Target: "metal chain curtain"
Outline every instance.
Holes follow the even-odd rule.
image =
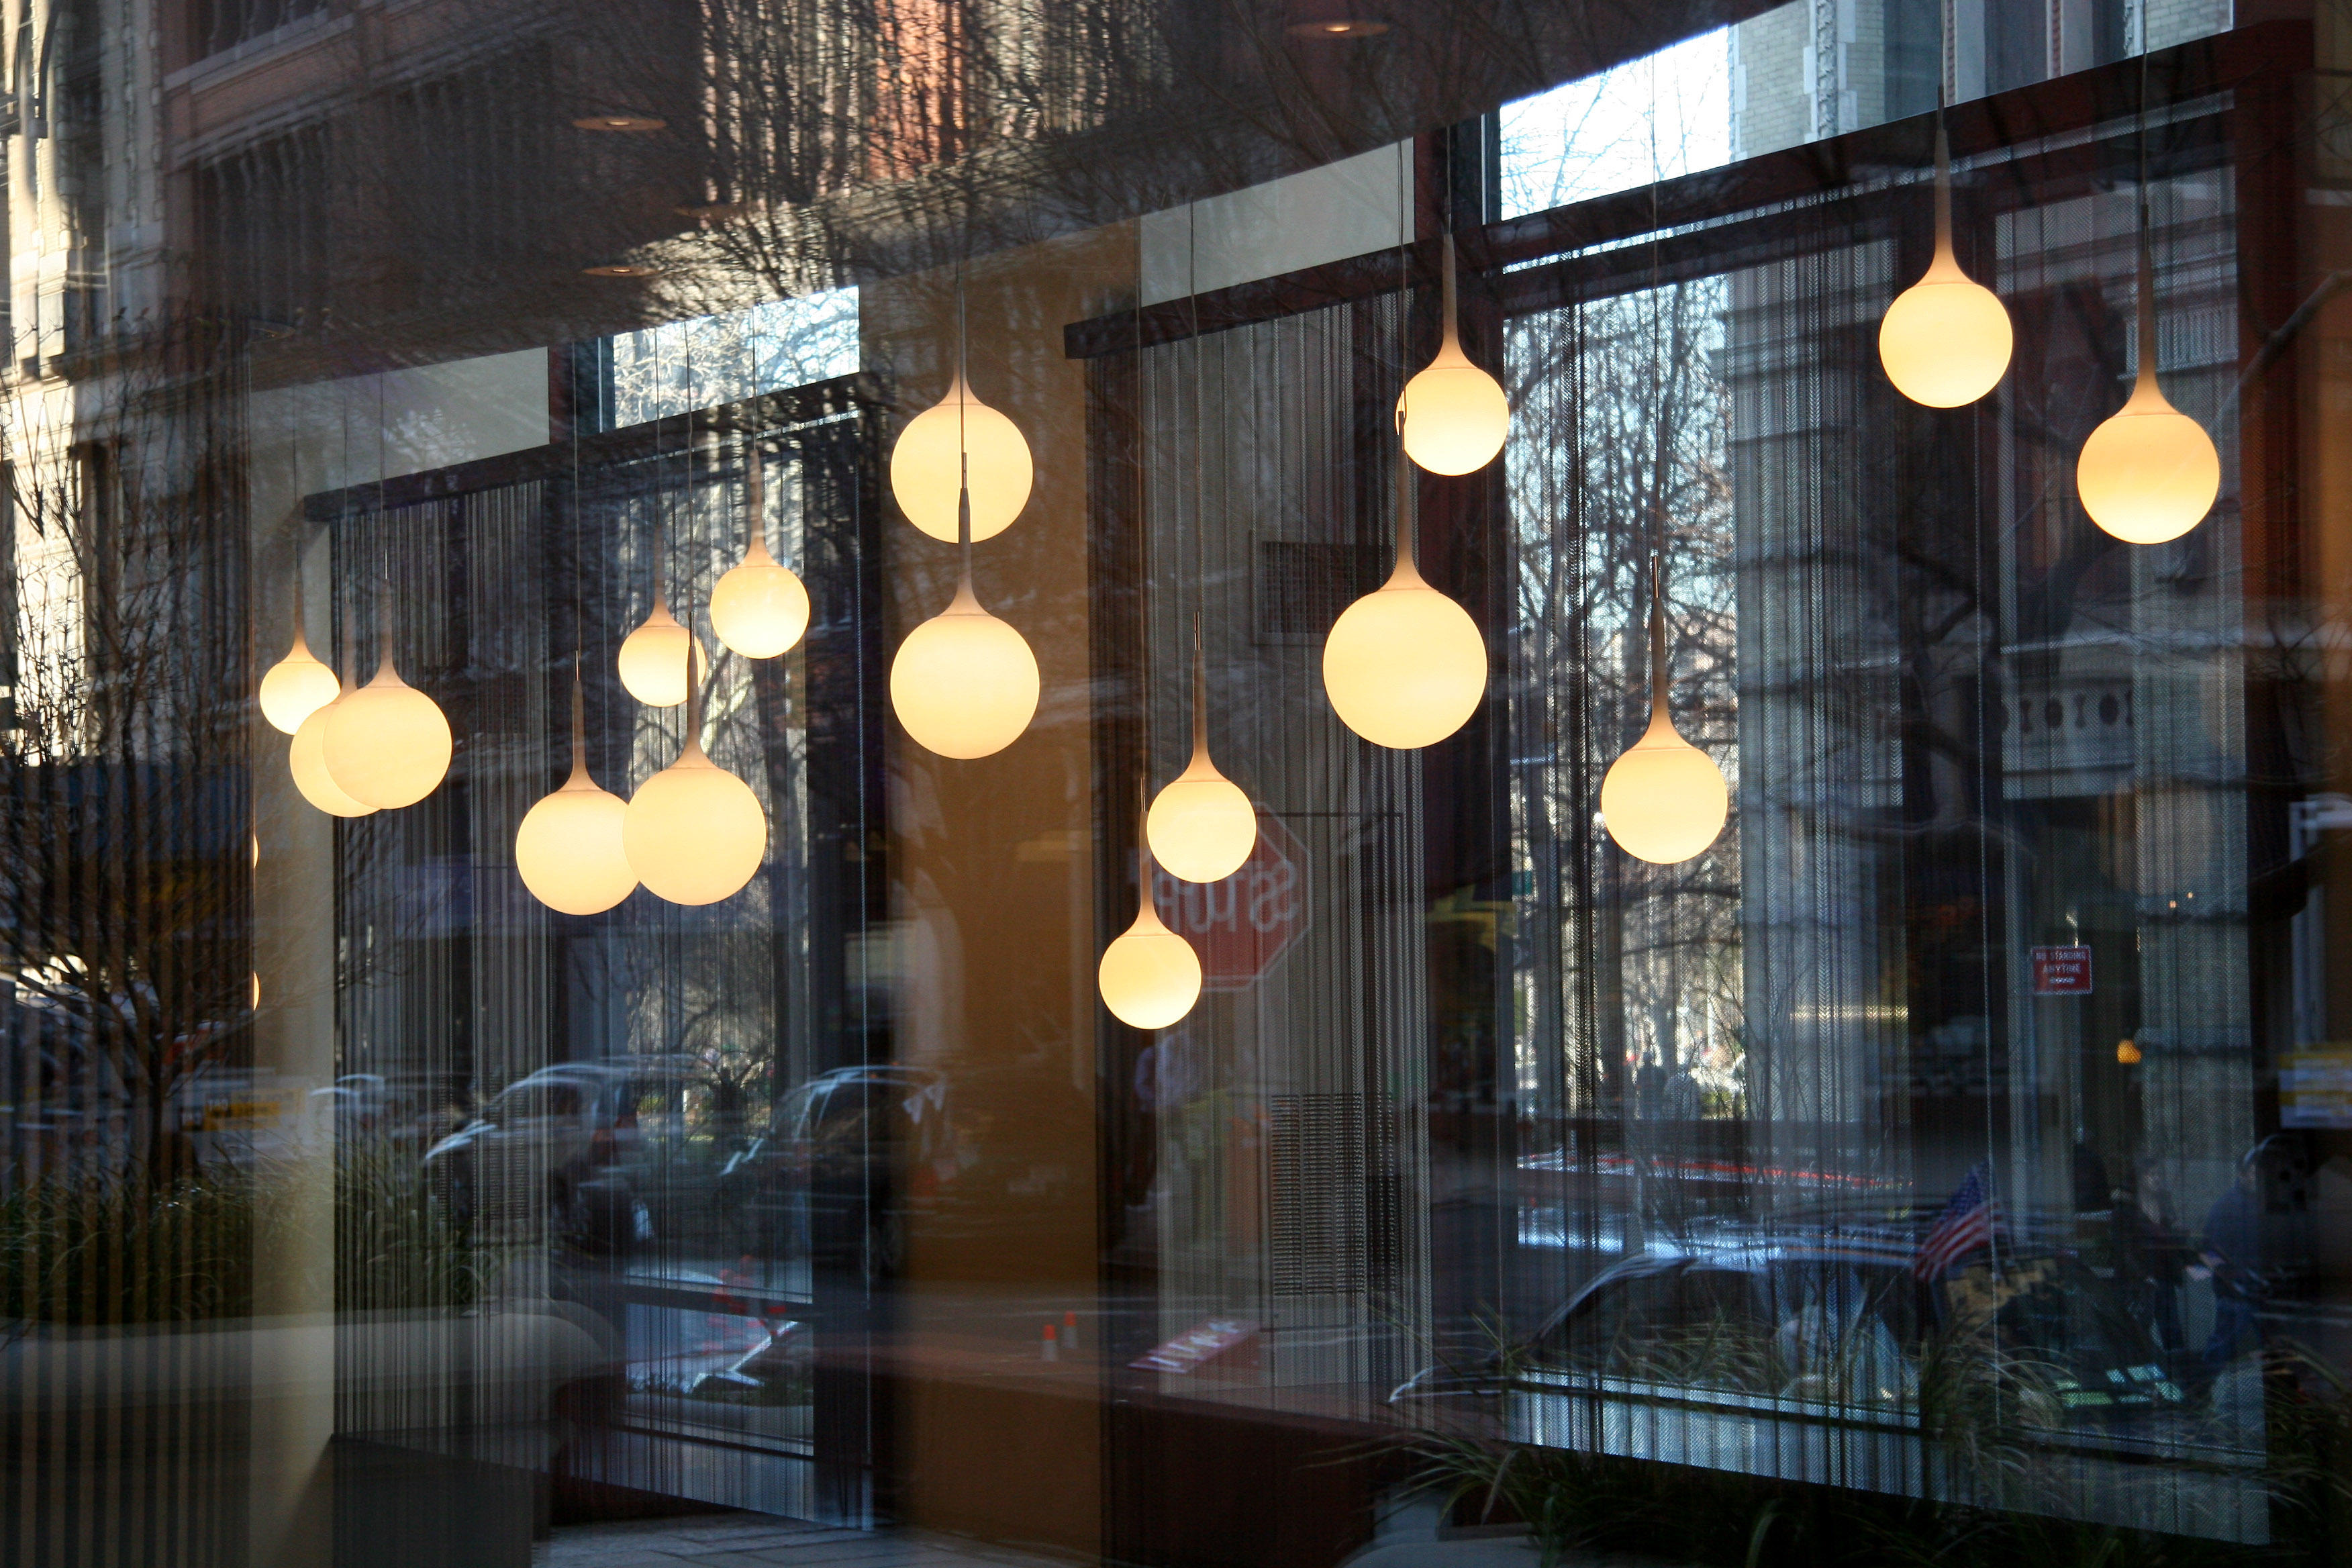
[[[402,675],[442,701],[460,741],[448,782],[418,807],[337,824],[338,1068],[424,1088],[429,1103],[475,1107],[538,1069],[567,1061],[647,1072],[650,1096],[625,1111],[662,1160],[725,1148],[814,1074],[864,1062],[887,1032],[850,964],[882,897],[867,821],[876,717],[859,679],[877,653],[866,555],[872,518],[866,417],[845,383],[828,383],[555,446],[310,499],[310,514],[332,532],[338,647],[367,671],[388,574]],[[783,1312],[856,1341],[872,1274],[857,1241],[820,1236],[814,1254],[714,1227],[656,1168],[643,1193],[652,1236],[603,1258],[568,1254],[552,1226],[545,1164],[492,1154],[473,1170],[459,1217],[490,1275],[480,1344],[441,1348],[494,1366],[501,1279],[553,1270],[552,1291],[614,1324],[629,1364],[628,1387],[553,1462],[580,1479],[802,1515],[820,1507],[854,1517],[865,1509],[865,1393],[839,1373],[819,1376],[803,1405],[778,1410],[695,1405],[660,1377],[661,1363],[702,1343],[713,1314]],[[710,753],[759,793],[772,826],[768,864],[744,894],[708,910],[674,907],[642,892],[601,917],[557,917],[526,894],[511,865],[514,825],[561,776],[575,647],[588,696],[590,770],[621,795],[676,754],[683,710],[642,710],[618,688],[614,651],[650,606],[657,563],[671,604],[689,625],[742,546],[745,437],[765,450],[779,557],[799,563],[817,607],[804,660],[716,660],[708,707]],[[536,1468],[551,1458],[499,1426],[499,1384],[457,1365],[345,1369],[340,1429],[385,1442],[494,1458]],[[463,1305],[381,1260],[383,1225],[347,1196],[338,1242],[341,1278],[397,1307]],[[366,1352],[397,1362],[417,1346],[389,1338]],[[412,1389],[415,1407],[372,1393],[377,1386]]]
[[[1754,210],[1686,212],[1683,225],[1503,279],[1517,428],[1510,459],[1520,605],[1513,642],[1514,922],[1523,1152],[1517,1210],[1496,1217],[1531,1242],[1517,1307],[1564,1302],[1600,1267],[1647,1246],[1704,1250],[1731,1234],[1767,1248],[1841,1233],[1853,1258],[1881,1247],[1906,1265],[1906,1205],[1937,1205],[1982,1160],[2025,1237],[2110,1202],[2082,1185],[2085,1161],[2157,1175],[2199,1214],[2252,1142],[2254,1020],[2244,981],[2248,863],[2246,733],[2231,648],[2242,640],[2235,486],[2190,542],[2128,553],[2093,532],[2070,498],[2073,454],[2121,394],[2133,301],[2129,120],[2107,119],[1979,157],[1964,222],[2028,344],[1997,402],[1930,418],[1899,404],[1878,369],[1874,334],[1886,299],[1923,264],[1925,205],[1904,188]],[[1830,1255],[1780,1270],[1755,1362],[1741,1327],[1758,1308],[1738,1273],[1670,1270],[1544,1332],[1532,1351],[1540,1387],[1512,1401],[1511,1429],[1537,1442],[1904,1494],[1994,1502],[1983,1479],[1948,1464],[1949,1410],[1877,1345],[1909,1309],[1864,1300],[1866,1274]],[[2165,115],[2157,204],[2167,374],[2231,452],[2239,258],[2229,95],[2193,98]],[[1676,713],[1738,764],[1736,827],[1697,861],[1666,869],[1631,863],[1591,824],[1596,781],[1642,721],[1641,561],[1664,537]],[[2033,1510],[2244,1540],[2264,1530],[2257,1487],[2054,1436]],[[2029,947],[2095,941],[2103,970],[2096,999],[2063,1014],[2031,994]],[[1708,1401],[1787,1395],[1778,1367],[1811,1333],[1837,1348],[1808,1384],[1812,1411],[1725,1415]],[[2193,881],[2209,903],[2193,923],[2151,895]],[[2116,1044],[2162,1042],[2127,1079]],[[2258,1457],[2260,1421],[2220,1439]]]
[[[1995,400],[1948,416],[1900,405],[1875,362],[1876,321],[1929,248],[1925,184],[1861,170],[1926,167],[1925,132],[1904,124],[1486,228],[1464,251],[1499,309],[1517,423],[1507,455],[1508,860],[1494,1116],[1508,1151],[1484,1227],[1501,1268],[1487,1297],[1444,1289],[1436,1342],[1470,1346],[1480,1313],[1530,1342],[1538,1387],[1508,1401],[1508,1430],[1536,1442],[1916,1496],[1993,1500],[1949,1458],[1949,1409],[1887,1350],[1910,1308],[1865,1300],[1853,1262],[1814,1256],[1831,1234],[1907,1276],[1915,1229],[1981,1163],[2028,1247],[2103,1220],[2115,1191],[2153,1181],[2192,1219],[2226,1187],[2255,1133],[2257,1055],[2288,1037],[2258,993],[2286,989],[2284,930],[2244,891],[2284,859],[2269,727],[2244,695],[2245,584],[2274,578],[2233,477],[2212,517],[2178,545],[2128,552],[2092,529],[2071,497],[2074,454],[2129,384],[2137,62],[1957,110],[1964,246],[2015,313],[2022,352]],[[1377,256],[1207,296],[1195,344],[1186,301],[1073,327],[1070,351],[1095,358],[1105,426],[1125,402],[1152,433],[1122,489],[1140,539],[1114,563],[1153,591],[1113,608],[1129,647],[1103,800],[1132,795],[1131,749],[1172,772],[1182,731],[1173,531],[1187,489],[1189,355],[1250,418],[1209,430],[1212,667],[1247,671],[1213,710],[1224,727],[1274,716],[1283,736],[1220,749],[1278,785],[1315,718],[1291,715],[1270,647],[1317,628],[1297,579],[1309,558],[1343,575],[1364,516],[1315,500],[1318,459],[1350,447],[1324,388],[1364,370],[1339,320],[1378,320],[1396,264]],[[1282,1322],[1282,1227],[1248,1228],[1276,1194],[1272,1151],[1203,1160],[1182,1122],[1185,1093],[1232,1094],[1270,1130],[1274,1087],[1315,1059],[1312,1026],[1250,1052],[1252,1018],[1318,986],[1310,1015],[1348,1017],[1351,985],[1431,966],[1438,910],[1413,908],[1419,931],[1368,923],[1354,972],[1334,952],[1119,1058],[1107,1080],[1139,1086],[1120,1117],[1134,1252],[1175,1318],[1208,1303]],[[2242,219],[2242,182],[2276,180],[2289,33],[2260,30],[2159,58],[2153,171],[2165,373],[2234,466],[2245,280],[2284,262]],[[1593,816],[1600,775],[1641,727],[1646,555],[1664,543],[1676,719],[1734,771],[1735,825],[1708,855],[1672,869],[1633,865]],[[2145,1466],[2111,1443],[2033,1427],[2013,1406],[1991,1418],[2049,1458],[2030,1509],[2246,1541],[2262,1535],[2261,1415],[2224,1415],[2197,1451],[2234,1456],[2210,1474],[2183,1448]],[[1792,1252],[1761,1305],[1696,1268],[1536,1333],[1599,1269],[1651,1244],[1688,1250],[1738,1232]],[[1424,1037],[1411,983],[1340,1051],[1372,1062],[1406,1039],[1396,1125],[1440,1125],[1446,1040]],[[2065,1007],[2032,994],[2028,949],[2079,941],[2100,953],[2096,993]],[[1447,1213],[1390,1214],[1392,1245],[1475,1271]],[[1315,800],[1366,810],[1407,796],[1333,756],[1316,776]],[[2087,1293],[2040,1289],[2030,1258],[2014,1288],[2078,1339],[2105,1333]],[[1324,1159],[1360,1217],[1382,1212],[1372,1163]],[[1380,1343],[1379,1285],[1320,1320]],[[1432,1136],[1397,1191],[1428,1193],[1456,1174]],[[1233,399],[1234,367],[1263,354],[1273,402]],[[1370,910],[1427,897],[1412,876],[1360,889]],[[1774,1365],[1819,1345],[1799,1409]],[[1255,580],[1259,616],[1219,612]]]

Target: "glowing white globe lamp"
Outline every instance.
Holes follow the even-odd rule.
[[[2182,536],[2205,518],[2218,498],[2221,477],[2219,453],[2210,435],[2196,420],[2174,408],[2159,387],[2152,256],[2143,193],[2137,292],[2137,366],[2135,388],[2124,406],[2093,431],[2077,459],[2077,495],[2095,524],[2112,536],[2134,544],[2158,544]]]
[[[946,757],[972,760],[1002,751],[1024,732],[1034,714],[1042,687],[1034,655],[1018,631],[985,610],[976,598],[971,577],[969,508],[964,506],[963,556],[957,590],[947,609],[914,628],[893,658],[889,686],[892,706],[908,734],[926,749]]]
[[[766,658],[783,654],[801,640],[810,621],[811,605],[805,587],[796,574],[772,560],[765,540],[763,479],[761,455],[755,444],[751,449],[748,485],[749,538],[744,560],[721,576],[713,592],[709,607],[712,628],[723,645],[745,658]]]
[[[1484,697],[1488,673],[1486,648],[1475,623],[1460,605],[1426,584],[1417,570],[1412,549],[1410,510],[1411,470],[1400,463],[1396,562],[1391,576],[1380,589],[1355,601],[1342,613],[1328,636],[1321,662],[1328,699],[1342,721],[1366,740],[1398,750],[1428,746],[1454,733],[1475,712]]]
[[[542,904],[574,916],[598,913],[620,904],[637,885],[638,878],[628,859],[623,839],[627,804],[595,784],[588,771],[584,734],[584,697],[575,672],[572,706],[572,771],[562,787],[535,803],[518,826],[515,847],[517,869],[527,888]]]
[[[969,485],[971,538],[989,539],[1007,529],[1024,508],[1034,480],[1031,449],[1016,426],[1002,412],[976,399],[960,366],[944,398],[909,421],[894,446],[890,461],[890,487],[907,518],[923,533],[950,543],[959,539],[959,492]]]
[[[1187,769],[1162,789],[1150,805],[1146,823],[1146,838],[1155,859],[1181,880],[1201,883],[1218,882],[1236,872],[1254,851],[1259,834],[1255,810],[1248,796],[1220,772],[1212,758],[1208,740],[1205,669],[1200,622],[1194,621],[1193,750]]]
[[[354,798],[338,785],[326,768],[323,753],[323,742],[329,717],[336,704],[331,703],[313,711],[298,726],[289,749],[289,772],[299,792],[316,808],[332,816],[357,817],[372,814],[377,807]],[[348,690],[339,683],[339,693],[348,696]]]
[[[687,700],[688,682],[685,675],[690,657],[707,668],[708,655],[691,632],[677,622],[667,605],[662,584],[663,533],[657,529],[655,542],[655,603],[646,620],[625,639],[615,658],[622,684],[637,701],[650,707],[673,707]]]
[[[1674,728],[1669,710],[1665,635],[1659,566],[1654,557],[1652,563],[1651,721],[1643,737],[1611,765],[1601,785],[1600,804],[1606,830],[1619,846],[1635,858],[1656,864],[1677,864],[1696,857],[1715,841],[1728,817],[1728,786],[1720,770],[1707,754],[1685,742]]]
[[[264,674],[257,696],[265,719],[274,727],[289,735],[298,731],[305,719],[339,698],[341,685],[331,669],[316,658],[308,647],[304,628],[298,563],[294,639],[288,654]]]
[[[1182,1019],[1195,1005],[1202,986],[1202,966],[1192,945],[1160,921],[1153,897],[1154,871],[1148,842],[1139,847],[1140,904],[1133,924],[1107,946],[1098,965],[1098,989],[1107,1007],[1124,1023],[1139,1029],[1163,1028]]]
[[[1450,231],[1444,237],[1442,285],[1443,335],[1440,348],[1431,363],[1407,383],[1397,402],[1397,418],[1405,451],[1422,468],[1444,475],[1465,475],[1487,465],[1500,450],[1508,433],[1510,413],[1507,397],[1494,377],[1465,356],[1459,340],[1454,240]]]
[[[445,779],[453,755],[453,737],[446,716],[432,698],[406,684],[396,672],[393,654],[391,587],[386,583],[382,601],[382,650],[378,671],[369,684],[344,695],[324,710],[326,723],[321,743],[322,761],[338,787],[354,799],[382,809],[400,808],[420,802]]]
[[[646,889],[668,901],[692,907],[718,902],[740,890],[758,871],[765,853],[767,824],[756,795],[742,781],[712,762],[703,752],[700,739],[701,702],[689,700],[686,742],[678,758],[639,787],[626,807],[623,824],[623,844],[627,862]],[[699,681],[688,682],[698,693]]]
[[[1896,298],[1882,321],[1878,341],[1882,363],[1896,389],[1911,400],[1927,406],[1955,407],[1977,401],[2000,381],[2011,359],[2014,334],[2006,308],[1993,292],[1969,279],[1958,265],[1953,249],[1948,146],[1939,115],[1936,136],[1936,239],[1931,264],[1919,281]]]

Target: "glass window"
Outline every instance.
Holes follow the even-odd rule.
[[[2338,1562],[2352,1514],[2352,1008],[2344,643],[2352,36],[2322,16],[2210,0],[1812,0],[1741,7],[1163,0],[595,0],[562,8],[269,0],[0,7],[0,1563],[345,1568],[728,1563],[1423,1568],[1614,1556],[1713,1568]]]

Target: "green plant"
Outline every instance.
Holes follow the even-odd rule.
[[[476,1243],[469,1232],[430,1192],[413,1153],[385,1141],[361,1139],[339,1146],[335,1165],[336,1245],[335,1302],[338,1311],[451,1309],[472,1306],[490,1294],[505,1268],[506,1251]]]
[[[156,1179],[140,1166],[93,1175],[19,1182],[0,1196],[0,1321],[54,1327],[104,1327],[152,1323],[192,1323],[249,1315],[252,1310],[253,1250],[258,1220],[257,1189],[248,1177],[198,1174]]]
[[[265,1254],[300,1257],[312,1251],[298,1232],[307,1222],[302,1189],[310,1175],[290,1162],[263,1161],[165,1176],[137,1164],[98,1174],[22,1181],[0,1194],[0,1323],[56,1328],[182,1325],[251,1317],[257,1310],[255,1258]],[[503,1270],[503,1254],[476,1244],[424,1190],[413,1156],[379,1143],[358,1143],[340,1149],[334,1163],[336,1258],[333,1300],[338,1310],[464,1308],[485,1299]]]

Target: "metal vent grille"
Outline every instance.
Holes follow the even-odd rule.
[[[1270,1098],[1269,1250],[1270,1293],[1276,1298],[1365,1291],[1370,1283],[1368,1161],[1370,1109],[1361,1094],[1322,1093],[1275,1096]]]
[[[1265,540],[1258,542],[1256,597],[1260,637],[1278,640],[1321,639],[1346,606],[1378,586],[1383,554],[1379,549],[1353,543]]]

